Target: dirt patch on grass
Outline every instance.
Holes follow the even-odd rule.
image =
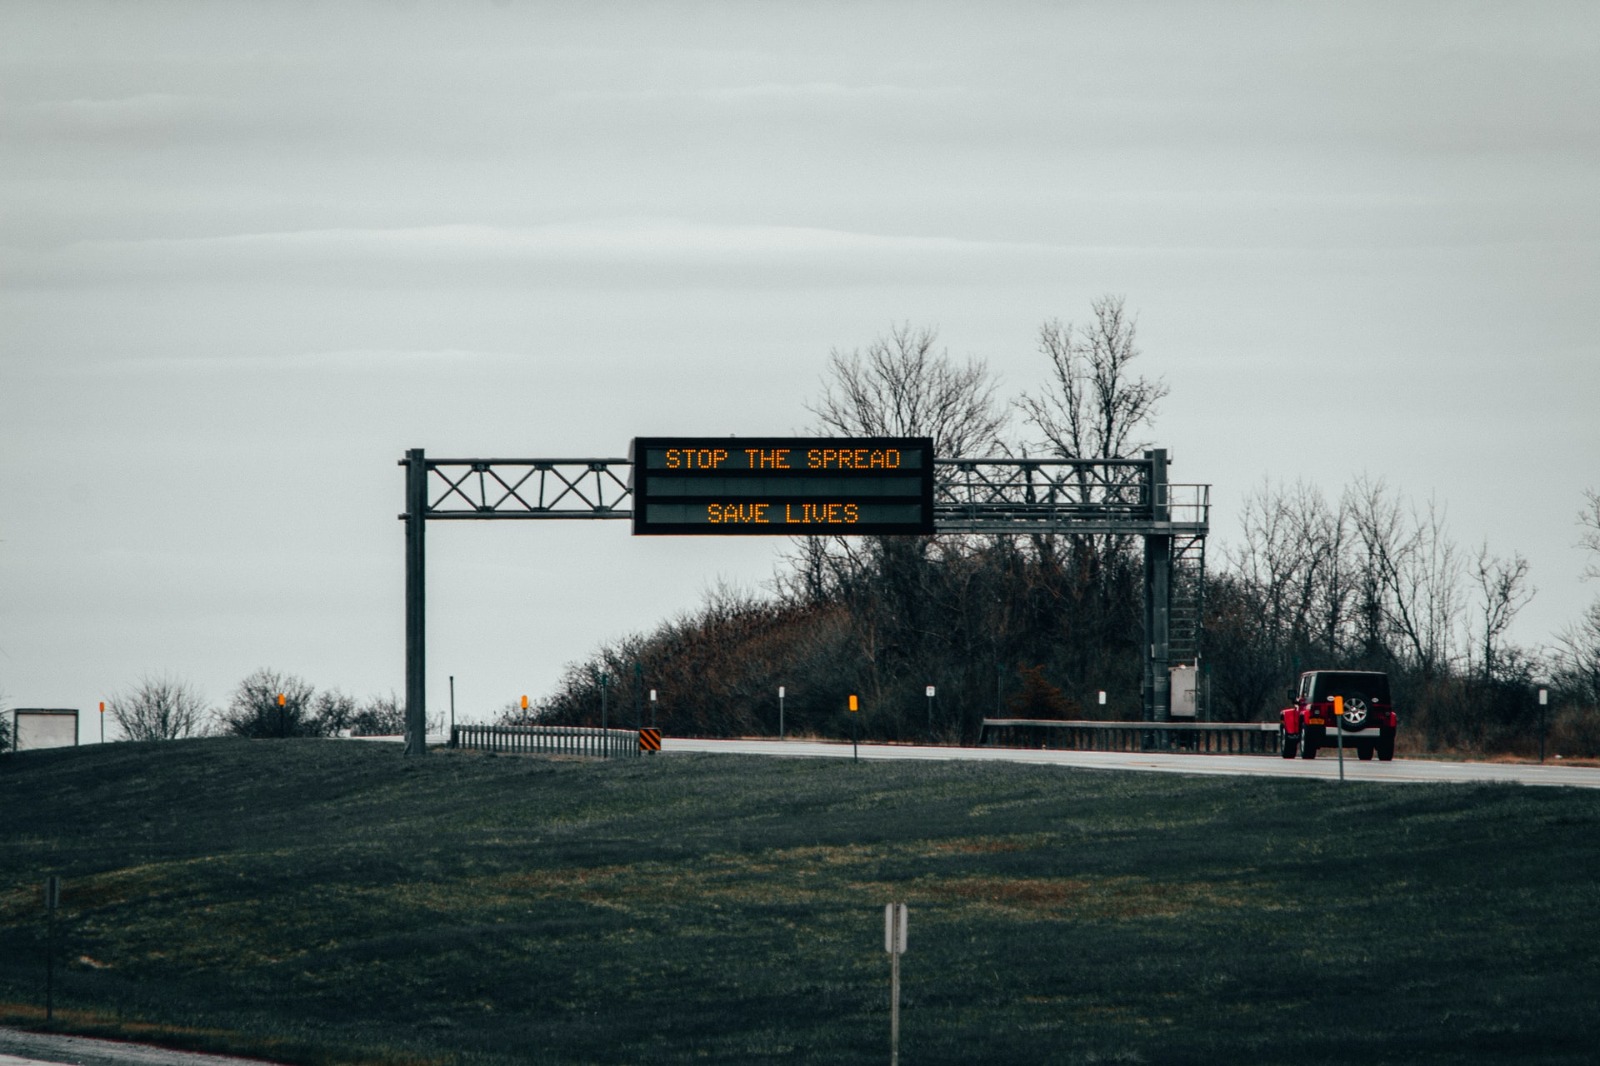
[[[1170,884],[1129,877],[1088,879],[1019,878],[959,878],[920,887],[935,900],[954,901],[1041,920],[1065,920],[1085,918],[1120,920],[1175,916],[1206,910],[1248,907],[1251,894],[1240,884]]]
[[[960,854],[987,854],[1012,853],[1038,849],[1052,843],[1050,838],[1037,835],[1015,837],[983,837],[963,838],[938,842],[928,849],[926,854],[935,855]]]

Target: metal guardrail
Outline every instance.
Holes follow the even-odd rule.
[[[1141,751],[1159,750],[1228,754],[1278,754],[1278,724],[1270,723],[1111,722],[1076,720],[985,719],[982,724],[979,745],[996,747],[1047,748],[1066,750]]]
[[[559,726],[456,725],[452,731],[450,747],[510,754],[561,754],[603,758],[638,757],[641,753],[640,733],[636,730],[604,729],[593,727]]]

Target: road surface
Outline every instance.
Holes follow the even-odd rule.
[[[59,1064],[75,1064],[79,1066],[269,1066],[261,1060],[243,1059],[179,1051],[149,1045],[71,1036],[41,1034],[0,1026],[0,1066],[55,1066]]]
[[[1054,765],[1101,769],[1212,775],[1239,775],[1332,780],[1340,778],[1337,751],[1324,749],[1315,760],[1283,759],[1276,756],[1121,752],[862,744],[858,756],[863,760],[986,761]],[[1403,759],[1361,762],[1351,750],[1343,761],[1346,780],[1405,783],[1492,783],[1600,788],[1600,768],[1564,765],[1559,760],[1545,763],[1501,763]],[[755,740],[696,740],[664,738],[663,754],[701,752],[811,758],[852,758],[852,745],[838,742]]]

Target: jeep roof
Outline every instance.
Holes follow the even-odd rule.
[[[1369,700],[1386,704],[1390,703],[1390,691],[1388,675],[1380,671],[1330,670],[1315,670],[1302,673],[1298,690],[1298,697],[1313,702],[1324,702],[1335,694],[1361,696]]]

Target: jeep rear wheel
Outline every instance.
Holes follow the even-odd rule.
[[[1372,742],[1364,742],[1357,745],[1357,750],[1358,756],[1361,761],[1369,761],[1373,758],[1375,751],[1375,744]]]
[[[1300,753],[1303,759],[1315,759],[1318,748],[1316,741],[1309,734],[1301,736]]]
[[[1391,728],[1382,728],[1376,746],[1379,761],[1392,761],[1394,756],[1395,740],[1395,731]]]
[[[1280,729],[1280,744],[1282,757],[1286,759],[1294,759],[1298,753],[1299,736]]]

